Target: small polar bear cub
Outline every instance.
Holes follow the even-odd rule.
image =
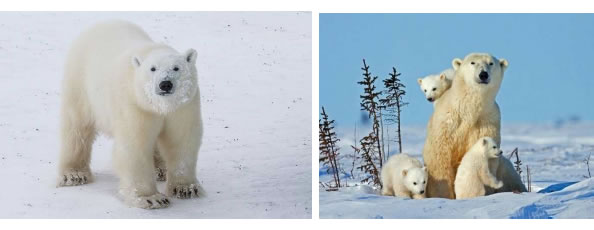
[[[430,102],[436,102],[441,96],[441,95],[451,87],[452,83],[455,73],[453,69],[447,69],[442,72],[438,75],[429,75],[423,78],[418,78],[418,83],[426,98]]]
[[[62,90],[61,127],[61,148],[58,179],[60,186],[74,186],[93,182],[93,176],[90,168],[91,150],[98,131],[114,139],[113,155],[116,172],[120,179],[120,192],[128,204],[142,208],[164,208],[170,204],[170,200],[157,190],[157,175],[154,171],[165,172],[166,180],[165,195],[184,199],[197,197],[204,192],[196,179],[196,166],[203,133],[196,63],[197,51],[190,49],[181,53],[166,45],[154,42],[139,26],[123,21],[111,21],[98,24],[85,31],[74,41],[66,60]],[[155,158],[164,161],[155,166]]]
[[[502,152],[492,137],[483,137],[478,140],[464,156],[458,168],[455,180],[455,191],[456,199],[465,199],[486,195],[485,185],[495,189],[500,189],[503,185],[503,181],[498,181],[492,169],[498,166],[489,166],[490,162],[497,164],[498,160],[490,161],[492,159],[498,159],[502,154]]]
[[[420,161],[403,153],[401,153],[390,157],[381,170],[381,179],[383,186],[381,195],[403,197],[417,199],[421,199],[426,197],[425,189],[428,175],[425,167],[420,162]]]

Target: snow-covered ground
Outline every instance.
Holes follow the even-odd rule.
[[[206,13],[176,12],[150,13],[130,12],[108,13],[34,12],[22,13],[0,12],[0,133],[0,177],[3,181],[0,187],[0,218],[311,218],[311,104],[311,50],[311,12],[226,12]],[[155,41],[166,43],[181,51],[191,48],[196,49],[205,133],[198,164],[198,178],[207,192],[207,197],[190,200],[173,199],[170,208],[159,210],[145,210],[126,206],[118,196],[118,180],[112,168],[111,155],[112,141],[101,136],[94,145],[91,167],[96,177],[96,182],[84,186],[56,188],[59,130],[60,84],[64,59],[69,45],[82,30],[95,23],[107,19],[122,19],[131,21],[143,27]],[[158,182],[160,191],[164,190],[164,182]]]
[[[502,193],[466,200],[452,200],[437,198],[415,200],[377,195],[378,191],[368,185],[356,186],[363,175],[357,169],[353,169],[354,179],[349,179],[352,161],[348,156],[352,151],[348,146],[353,140],[353,131],[340,129],[339,139],[344,140],[341,163],[344,169],[343,180],[348,180],[350,187],[328,192],[324,188],[320,188],[320,218],[594,218],[594,180],[585,178],[588,172],[584,159],[594,152],[594,122],[571,121],[562,123],[540,124],[502,124],[502,149],[506,157],[514,148],[518,147],[523,170],[522,177],[526,175],[525,166],[529,166],[532,179],[532,192],[520,194]],[[408,126],[403,129],[403,151],[422,159],[421,153],[425,134],[425,126]],[[329,182],[332,176],[327,174],[326,169],[323,165],[320,169],[320,181]],[[594,165],[589,167],[594,175]],[[593,156],[590,163],[594,164]]]

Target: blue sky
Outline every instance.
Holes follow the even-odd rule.
[[[594,120],[594,14],[321,14],[319,30],[320,67],[320,109],[322,105],[338,125],[352,125],[361,118],[359,95],[363,92],[362,86],[356,84],[362,77],[362,59],[365,58],[373,75],[379,76],[375,86],[380,87],[381,81],[387,77],[393,65],[401,74],[401,78],[407,89],[406,101],[410,103],[403,111],[403,124],[426,124],[433,110],[433,105],[426,101],[416,81],[420,77],[436,73],[451,67],[451,61],[457,57],[462,58],[470,52],[488,52],[499,58],[506,58],[509,63],[497,100],[502,112],[502,122],[524,123],[529,122],[545,122],[577,116],[584,120]]]

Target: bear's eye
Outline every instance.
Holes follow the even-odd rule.
[[[475,63],[476,62],[471,62],[471,65],[474,65]]]
[[[492,66],[493,64],[493,62],[490,62],[489,65]]]
[[[436,88],[433,88],[432,91],[436,91]]]
[[[178,71],[179,69],[176,65],[173,69],[174,71]]]
[[[157,71],[156,70],[155,66],[154,68],[153,66],[150,70],[153,72]]]
[[[413,185],[417,185],[417,183],[415,182],[413,182]]]
[[[427,182],[423,181],[423,185],[424,184]]]
[[[496,149],[496,146],[493,146],[493,149]]]
[[[427,92],[426,88],[424,91],[425,92]]]

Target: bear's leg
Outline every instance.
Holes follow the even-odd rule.
[[[205,194],[198,182],[196,175],[196,167],[199,148],[201,144],[202,134],[202,126],[199,113],[196,108],[189,106],[169,115],[166,119],[163,132],[159,137],[159,150],[164,158],[167,166],[167,178],[166,195],[184,199],[198,197]]]
[[[409,192],[408,191],[404,191],[396,186],[394,186],[394,195],[395,197],[412,198],[412,194]]]
[[[155,147],[154,158],[155,169],[157,177],[157,181],[166,181],[166,167],[165,162],[160,155],[159,150],[158,152],[158,147]]]
[[[439,197],[444,198],[455,199],[454,190],[454,180],[456,179],[449,180],[452,176],[455,177],[455,174],[450,170],[444,168],[442,173],[433,173],[429,171],[427,187],[427,197]]]
[[[149,115],[131,111],[126,111],[124,116],[117,120],[114,126],[121,127],[114,130],[114,158],[115,168],[120,178],[120,192],[128,204],[137,207],[151,209],[168,207],[169,201],[164,195],[159,193],[156,185],[154,157],[154,147],[157,136],[162,126],[162,119],[156,118]]]
[[[394,192],[392,187],[388,185],[387,187],[386,185],[382,188],[381,195],[388,196],[394,196]]]
[[[479,176],[484,185],[490,186],[491,187],[495,189],[498,189],[502,187],[503,186],[503,182],[498,180],[497,179],[489,170],[488,166],[484,166],[486,167],[482,167],[479,172]],[[484,193],[484,191],[482,195],[486,195]]]
[[[86,184],[92,182],[93,178],[90,168],[90,156],[93,143],[95,139],[96,133],[94,126],[83,117],[83,113],[79,111],[82,108],[74,106],[63,105],[61,127],[61,150],[59,164],[59,172],[58,181],[59,186],[72,186]]]
[[[425,194],[413,194],[412,197],[414,199],[422,199],[426,198]]]

